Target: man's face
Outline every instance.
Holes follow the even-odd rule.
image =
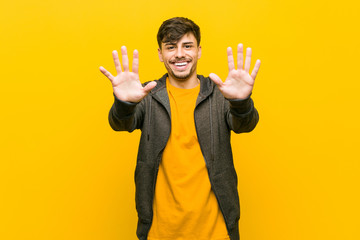
[[[192,33],[188,33],[183,36],[178,42],[169,42],[161,44],[162,48],[158,50],[159,54],[160,61],[163,62],[170,76],[180,81],[187,80],[196,73],[197,64],[197,60],[200,59],[201,53],[201,47],[197,45],[197,41]]]

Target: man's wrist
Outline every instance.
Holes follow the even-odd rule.
[[[118,116],[127,116],[133,113],[135,109],[135,108],[138,103],[129,102],[125,101],[123,101],[117,98],[115,94],[113,94],[114,96],[114,107],[116,112]]]
[[[231,113],[232,113],[235,115],[241,115],[249,113],[253,108],[253,102],[250,96],[251,96],[251,94],[245,99],[226,99],[229,101]]]

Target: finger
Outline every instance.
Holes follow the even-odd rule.
[[[230,47],[227,48],[228,63],[229,71],[233,70],[234,68],[235,70],[234,61],[233,55],[232,51],[232,48]]]
[[[243,44],[239,43],[241,44],[238,44],[237,60],[238,62],[237,69],[243,69]]]
[[[148,93],[158,84],[154,81],[150,82],[142,89],[147,93]]]
[[[249,73],[251,61],[251,56],[252,52],[251,48],[247,48],[246,52],[245,65],[244,70],[248,73]]]
[[[139,54],[137,50],[134,50],[133,55],[132,71],[137,74],[138,74],[139,60]]]
[[[125,46],[123,46],[121,47],[122,61],[124,71],[129,71],[129,61],[128,59],[127,50]]]
[[[215,75],[217,74],[211,73],[209,75],[210,78],[216,85],[221,86],[223,83],[219,76]]]
[[[260,60],[257,60],[255,64],[254,68],[251,74],[252,79],[255,80],[256,77],[260,67],[260,63],[261,64]]]
[[[121,65],[119,60],[118,53],[115,49],[112,53],[115,66],[117,73],[118,74],[122,72]]]
[[[114,78],[113,75],[104,68],[101,66],[100,65],[99,70],[112,82]]]

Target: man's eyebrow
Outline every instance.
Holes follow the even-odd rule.
[[[178,43],[174,42],[167,42],[163,44],[166,46],[169,45],[175,45]],[[183,42],[182,44],[184,45],[185,44],[194,44],[194,42]]]

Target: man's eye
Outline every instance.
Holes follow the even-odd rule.
[[[190,45],[185,45],[185,48],[189,49],[193,46]]]
[[[170,50],[174,49],[174,46],[168,46],[167,49]]]

